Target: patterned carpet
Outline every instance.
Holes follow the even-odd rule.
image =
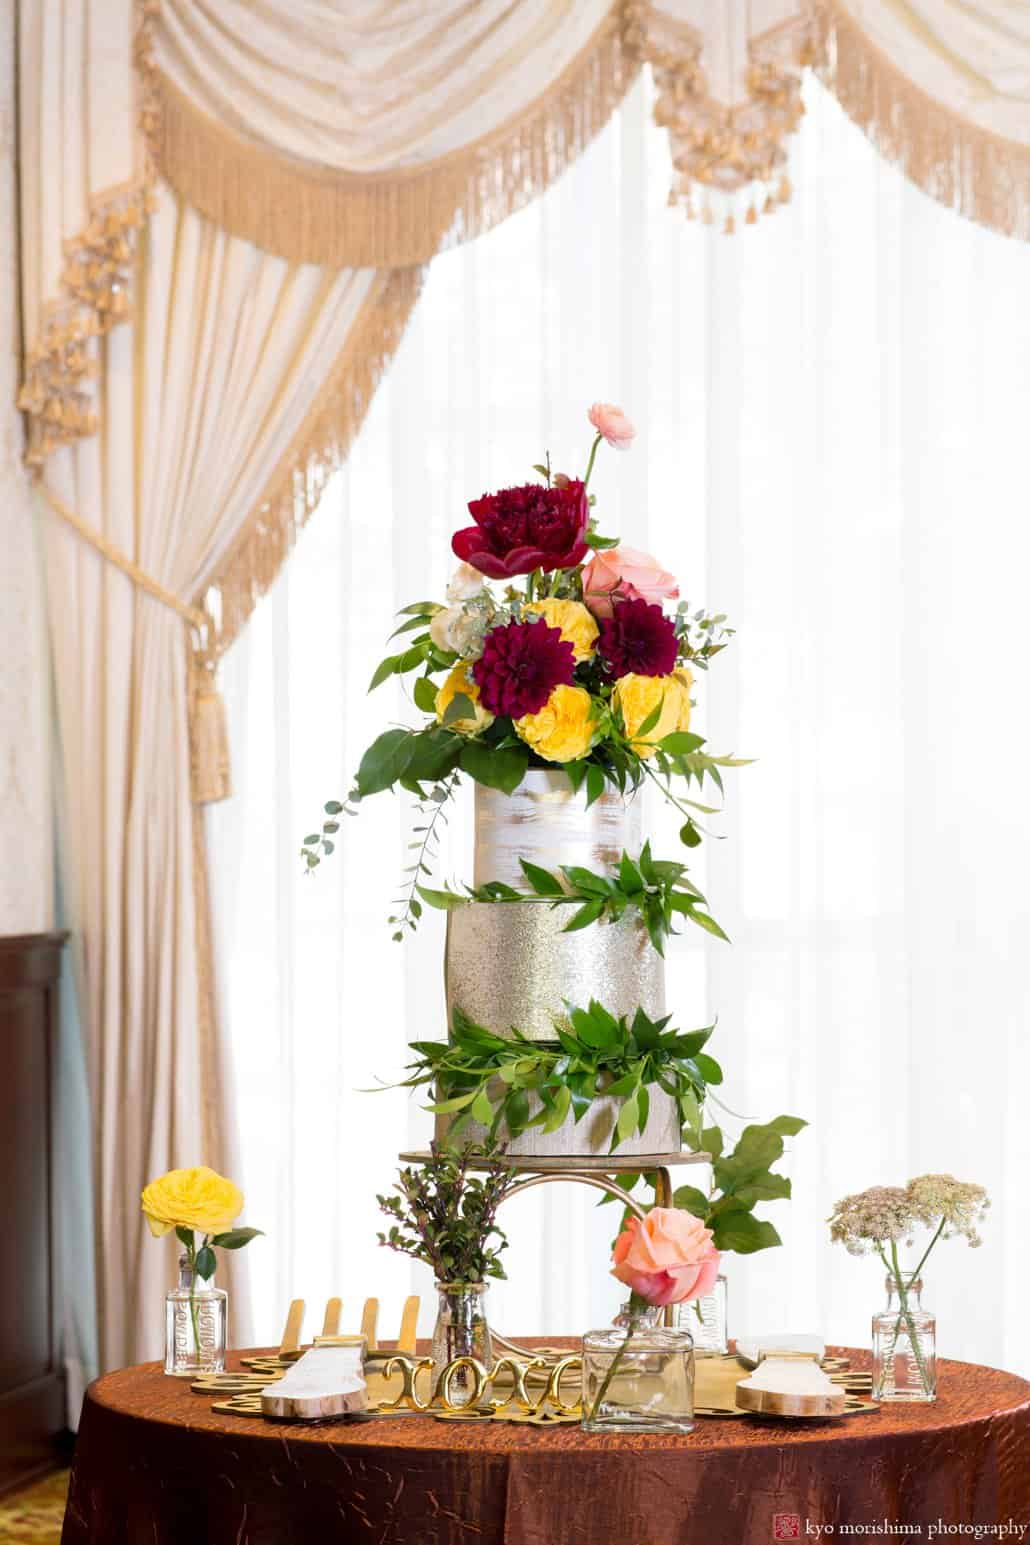
[[[68,1487],[69,1472],[65,1469],[0,1502],[0,1545],[59,1545]]]

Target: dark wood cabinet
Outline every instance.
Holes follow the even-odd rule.
[[[58,989],[64,934],[0,937],[0,1170],[5,1192],[0,1229],[0,1494],[47,1470],[53,1463],[65,1425],[64,1382],[57,1360],[53,1246],[53,1101]]]

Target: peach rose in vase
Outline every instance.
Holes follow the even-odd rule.
[[[654,1207],[641,1219],[630,1217],[615,1243],[611,1274],[630,1288],[625,1341],[612,1359],[587,1418],[595,1421],[625,1352],[649,1307],[661,1307],[699,1298],[710,1292],[718,1276],[720,1256],[712,1241],[713,1233],[692,1215],[681,1209]]]

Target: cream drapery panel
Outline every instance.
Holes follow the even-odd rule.
[[[45,491],[176,597],[197,603],[226,554],[254,547],[264,510],[276,512],[276,550],[288,532],[280,507],[307,508],[292,457],[296,444],[323,445],[325,468],[332,462],[322,410],[334,412],[333,445],[342,452],[344,424],[357,425],[386,348],[395,342],[419,275],[298,267],[215,229],[161,185],[152,189],[149,221],[121,227],[136,252],[119,258],[119,319],[128,312],[128,284],[136,320],[120,327],[73,292],[67,271],[81,261],[78,233],[144,203],[145,170],[134,163],[130,12],[109,2],[84,30],[87,6],[43,1],[22,7],[23,268],[27,327],[39,341],[29,361],[26,391],[43,384],[41,411],[29,415]],[[170,1275],[167,1254],[141,1227],[138,1192],[148,1177],[172,1165],[202,1162],[233,1169],[233,1147],[207,939],[206,878],[198,810],[192,803],[188,711],[193,657],[181,617],[126,578],[43,500],[45,559],[64,781],[58,808],[87,1042],[94,1124],[95,1234],[102,1365],[110,1366],[157,1354],[162,1332],[159,1306]],[[81,350],[75,415],[62,417],[62,351]],[[244,1301],[234,1294],[238,1336]]]
[[[64,786],[59,808],[91,1077],[101,1364],[109,1366],[156,1354],[169,1261],[142,1229],[137,1200],[143,1182],[170,1165],[204,1162],[233,1170],[233,1130],[219,1034],[199,798],[227,793],[210,672],[272,580],[358,427],[418,293],[422,268],[318,265],[267,253],[209,221],[156,175],[136,126],[153,131],[153,3],[23,0],[20,45],[24,308],[29,341],[21,401],[28,418],[28,461],[39,477]],[[518,199],[558,170],[616,103],[628,78],[616,70],[558,146],[519,168]],[[582,8],[569,6],[561,46],[546,47],[532,73],[516,73],[529,122],[543,122],[534,92],[548,100],[579,44]],[[477,177],[503,180],[512,168],[510,138],[500,159],[477,161]],[[505,88],[497,109],[511,112],[516,98]],[[200,754],[213,738],[215,760]],[[202,627],[183,621],[204,611]]]
[[[924,190],[979,222],[1030,238],[1030,11],[1015,0],[627,0],[611,5],[592,0],[442,0],[420,7],[338,7],[316,0],[225,0],[215,11],[201,0],[154,0],[155,150],[166,176],[187,200],[227,228],[284,255],[315,261],[397,263],[428,259],[444,238],[461,239],[485,229],[539,187],[541,162],[565,155],[563,141],[583,139],[583,115],[597,112],[643,59],[651,63],[658,87],[656,117],[670,132],[674,201],[703,214],[707,195],[743,194],[740,213],[790,194],[782,176],[785,142],[801,120],[800,74],[813,63],[852,117]],[[523,116],[527,80],[550,83],[532,124]]]

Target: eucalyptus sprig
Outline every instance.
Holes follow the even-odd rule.
[[[478,1283],[489,1277],[503,1279],[506,1274],[499,1258],[508,1241],[496,1222],[497,1209],[518,1177],[505,1163],[502,1146],[467,1144],[459,1151],[433,1143],[427,1162],[401,1170],[394,1195],[376,1197],[381,1211],[392,1220],[388,1231],[377,1235],[380,1244],[426,1263],[440,1283]],[[482,1176],[471,1171],[473,1163],[487,1168]]]
[[[686,1140],[699,1148],[702,1135],[701,1113],[708,1086],[722,1082],[722,1068],[703,1051],[714,1026],[686,1033],[667,1029],[671,1016],[654,1021],[639,1007],[631,1020],[613,1015],[595,1000],[586,1008],[570,1007],[567,1015],[555,1021],[555,1042],[531,1041],[514,1026],[508,1039],[472,1022],[458,1007],[453,1011],[450,1041],[409,1043],[416,1055],[399,1087],[435,1086],[436,1100],[427,1107],[433,1113],[454,1115],[453,1136],[473,1120],[487,1127],[493,1142],[502,1132],[511,1139],[537,1125],[547,1134],[556,1131],[571,1113],[578,1124],[597,1097],[614,1097],[619,1103],[610,1150],[647,1126],[652,1086],[675,1098]]]
[[[723,940],[728,936],[705,909],[705,898],[687,877],[687,865],[653,858],[648,841],[635,860],[624,850],[619,862],[605,875],[581,866],[564,865],[553,871],[520,858],[520,863],[531,890],[526,893],[497,880],[475,887],[466,885],[463,892],[417,886],[419,896],[428,906],[449,911],[472,903],[543,903],[554,909],[579,903],[561,932],[574,932],[600,921],[616,922],[630,908],[639,912],[655,950],[663,956],[666,938],[675,933],[674,920],[678,915]]]

